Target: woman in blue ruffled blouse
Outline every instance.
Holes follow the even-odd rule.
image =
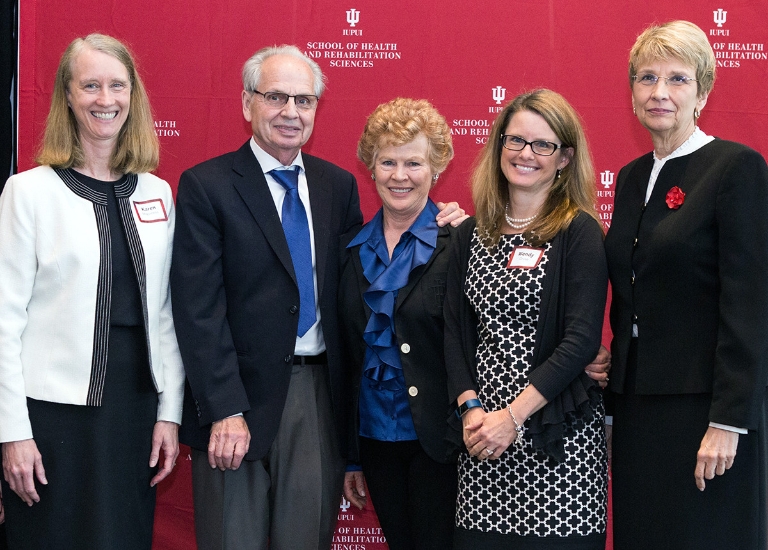
[[[390,549],[451,548],[456,494],[456,459],[462,435],[446,421],[455,410],[449,403],[443,350],[443,301],[452,227],[438,227],[435,219],[438,209],[428,195],[453,156],[450,129],[442,115],[427,101],[399,98],[379,106],[370,116],[358,146],[358,156],[370,170],[383,206],[357,235],[348,235],[342,244],[347,250],[342,264],[339,301],[349,378],[353,384],[351,395],[350,460],[362,466],[362,473],[351,466],[345,481],[345,497],[361,509],[366,503],[364,477]]]

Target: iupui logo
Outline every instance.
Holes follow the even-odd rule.
[[[343,496],[342,497],[340,505],[340,510],[341,508],[342,512],[346,512],[350,507],[351,505],[349,501]]]
[[[505,99],[506,95],[506,89],[501,86],[497,86],[492,89],[492,98],[498,106]]]
[[[605,189],[609,189],[614,182],[614,173],[607,170],[600,174],[601,178],[601,183]]]
[[[346,20],[349,25],[354,28],[357,23],[359,23],[360,11],[353,8],[346,12]]]
[[[727,12],[722,9],[717,9],[719,10],[713,11],[714,17],[713,16],[714,23],[716,23],[718,27],[722,27],[726,22]]]

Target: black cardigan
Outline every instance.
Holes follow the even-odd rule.
[[[587,418],[601,398],[599,387],[584,372],[585,367],[596,357],[601,341],[608,278],[601,229],[597,221],[582,211],[565,229],[553,238],[543,284],[533,357],[529,381],[548,401],[547,405],[532,415],[529,422],[529,431],[536,447],[559,461],[564,458],[563,437],[565,429],[579,418]],[[445,315],[445,351],[450,397],[454,402],[460,394],[470,389],[477,390],[476,359],[478,320],[465,293],[465,281],[471,249],[471,239],[475,229],[474,219],[461,225],[453,245],[446,292]]]

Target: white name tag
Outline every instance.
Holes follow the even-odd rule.
[[[530,269],[535,268],[539,263],[544,253],[544,249],[528,247],[516,247],[511,254],[507,267],[511,269],[517,268]]]
[[[162,200],[158,198],[145,201],[133,201],[134,208],[140,221],[145,223],[149,223],[167,221],[168,219],[166,210]]]

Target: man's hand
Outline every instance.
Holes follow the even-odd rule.
[[[223,471],[230,469],[237,470],[249,448],[251,438],[247,424],[242,416],[234,416],[214,422],[212,425],[208,449],[208,460],[211,468],[218,468]]]

